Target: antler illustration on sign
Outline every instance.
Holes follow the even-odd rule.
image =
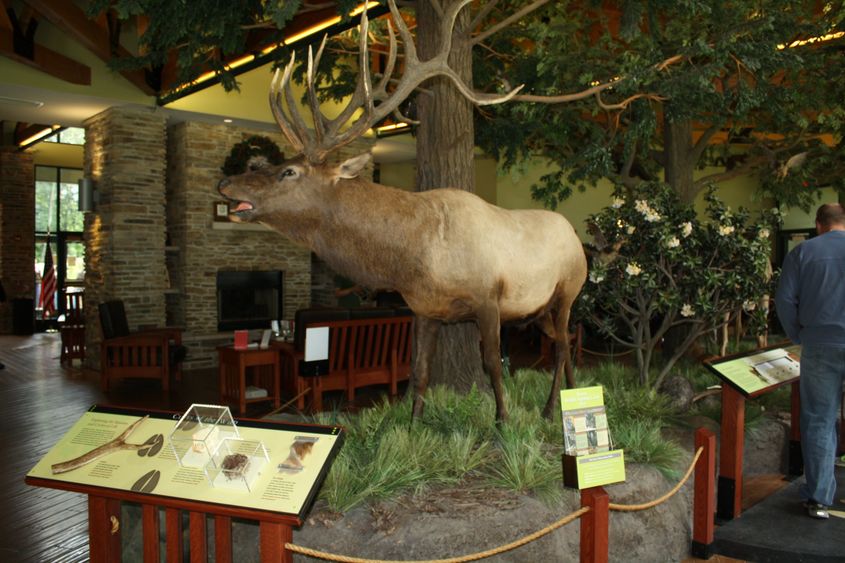
[[[387,70],[374,87],[368,68],[366,11],[361,16],[359,82],[348,104],[336,118],[329,120],[321,112],[313,81],[325,42],[314,57],[309,50],[306,89],[315,128],[308,128],[298,110],[290,84],[295,58],[271,81],[270,105],[283,134],[300,155],[277,166],[265,166],[221,180],[217,190],[230,201],[233,221],[262,223],[314,251],[334,270],[367,287],[399,291],[415,314],[414,402],[412,416],[420,416],[438,331],[441,324],[474,319],[481,329],[483,365],[490,376],[495,396],[497,421],[508,417],[502,390],[502,371],[499,347],[501,323],[535,323],[557,343],[556,368],[544,414],[553,414],[564,371],[570,388],[575,386],[570,360],[568,324],[571,306],[586,279],[587,267],[581,243],[570,223],[560,214],[542,210],[504,210],[466,191],[447,188],[412,193],[368,181],[358,177],[371,158],[365,153],[334,165],[326,164],[327,154],[354,141],[386,116],[398,113],[399,104],[429,77],[447,76],[466,97],[477,104],[503,103],[517,94],[519,87],[503,95],[477,93],[464,83],[447,64],[455,18],[469,0],[452,4],[443,18],[443,43],[435,56],[423,62],[418,58],[411,35],[392,0],[389,7],[404,46],[405,70],[398,80],[390,79],[396,60],[397,44],[391,27]]]

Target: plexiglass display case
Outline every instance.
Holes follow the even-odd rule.
[[[217,488],[228,488],[247,492],[251,492],[253,484],[269,461],[269,457],[265,447],[261,441],[246,440],[235,438],[227,438],[221,442],[220,446],[206,465],[204,471],[210,483]]]
[[[209,462],[213,462],[214,455],[226,439],[240,438],[238,430],[228,407],[215,405],[193,404],[181,417],[171,433],[169,442],[177,460],[181,466],[205,468]]]

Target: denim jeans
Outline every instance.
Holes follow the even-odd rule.
[[[801,486],[800,493],[802,500],[810,500],[828,506],[833,504],[836,488],[834,472],[837,442],[837,424],[845,377],[845,347],[814,344],[804,344],[801,351],[800,386],[800,431],[806,483]]]

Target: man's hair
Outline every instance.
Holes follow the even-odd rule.
[[[845,209],[840,203],[828,203],[820,206],[817,211],[816,220],[821,226],[841,225],[845,225]]]

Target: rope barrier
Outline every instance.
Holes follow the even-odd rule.
[[[661,497],[650,502],[636,505],[627,505],[612,503],[609,504],[609,509],[619,511],[635,511],[644,510],[658,505],[667,500],[672,496],[677,493],[690,477],[695,468],[697,461],[704,451],[704,447],[699,447],[695,455],[689,468],[684,476],[675,487]]]
[[[535,540],[573,521],[589,511],[590,507],[583,507],[542,529],[510,543],[496,548],[459,557],[433,560],[376,560],[338,555],[299,546],[289,543],[285,544],[286,549],[301,554],[323,559],[345,563],[460,563],[478,560],[509,551]]]
[[[381,560],[361,558],[334,554],[300,546],[290,543],[285,543],[285,548],[289,551],[316,558],[344,563],[461,563],[478,560],[509,551],[533,541],[575,520],[589,511],[590,507],[583,507],[538,531],[507,544],[492,549],[458,557],[433,560]],[[691,463],[684,476],[672,489],[662,496],[650,502],[636,505],[626,505],[613,503],[609,503],[609,509],[619,511],[636,511],[648,509],[663,503],[677,493],[693,473],[696,463],[704,451],[704,447],[699,447]]]

